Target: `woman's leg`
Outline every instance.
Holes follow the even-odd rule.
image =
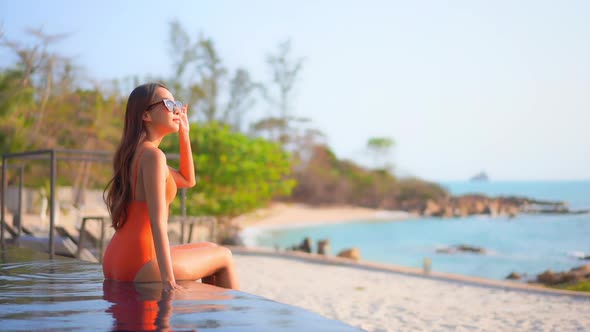
[[[196,243],[191,243],[180,245],[172,246],[173,250],[180,250],[191,249],[207,247],[215,247],[219,246],[215,243],[211,242],[200,242]],[[202,283],[203,283],[211,285],[216,285],[215,275],[209,275],[211,276],[202,277],[201,279]]]
[[[238,289],[239,285],[235,269],[231,252],[229,249],[210,243],[197,243],[171,247],[171,256],[174,275],[176,280],[194,280],[206,278],[203,282],[226,288]],[[135,279],[136,282],[152,282],[161,280],[157,259],[154,259],[147,263],[139,270]]]
[[[218,244],[211,242],[200,242],[196,243],[190,243],[178,245],[171,246],[171,249],[176,250],[193,249],[197,248],[212,247],[218,247]]]
[[[201,247],[188,250],[172,248],[171,253],[175,278],[178,280],[193,280],[205,277],[205,281],[220,287],[238,289],[239,285],[237,276],[235,270],[232,254],[230,250],[224,247],[218,246],[209,246],[205,247]]]

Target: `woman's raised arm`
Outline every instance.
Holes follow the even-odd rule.
[[[189,133],[190,127],[189,129],[188,114],[187,116],[188,105],[184,105],[179,114],[180,119],[179,132],[179,143],[180,165],[179,170],[169,167],[172,176],[175,181],[178,188],[188,188],[193,187],[196,183],[194,164],[192,156],[192,151],[190,143]]]

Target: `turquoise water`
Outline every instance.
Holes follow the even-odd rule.
[[[432,270],[497,279],[502,279],[512,272],[524,273],[531,278],[549,268],[555,271],[567,270],[585,263],[575,256],[581,253],[590,254],[590,214],[572,215],[520,215],[515,218],[477,216],[449,219],[421,218],[404,221],[363,222],[303,228],[266,230],[258,234],[256,240],[258,245],[271,247],[277,245],[284,248],[300,242],[308,235],[316,244],[318,239],[330,239],[333,254],[345,248],[358,247],[364,260],[416,267],[421,267],[426,256],[432,260]],[[590,181],[572,182],[525,182],[473,183],[459,182],[443,184],[454,194],[478,192],[493,196],[500,195],[518,195],[536,198],[567,201],[572,209],[590,208]],[[482,255],[465,253],[455,254],[436,253],[436,249],[460,244],[467,244],[485,248],[488,254]]]

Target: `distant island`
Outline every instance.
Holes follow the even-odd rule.
[[[487,174],[483,171],[473,176],[468,180],[470,181],[489,181],[489,178]]]

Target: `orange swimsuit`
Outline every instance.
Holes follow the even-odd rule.
[[[127,219],[123,226],[115,232],[105,252],[103,259],[103,272],[106,279],[112,279],[122,281],[134,281],[138,271],[147,263],[153,260],[156,256],[149,215],[146,201],[139,201],[135,200],[138,166],[142,151],[141,150],[136,162],[133,190],[133,199],[127,210]],[[166,201],[168,206],[174,198],[177,190],[176,184],[170,173],[166,181]]]

